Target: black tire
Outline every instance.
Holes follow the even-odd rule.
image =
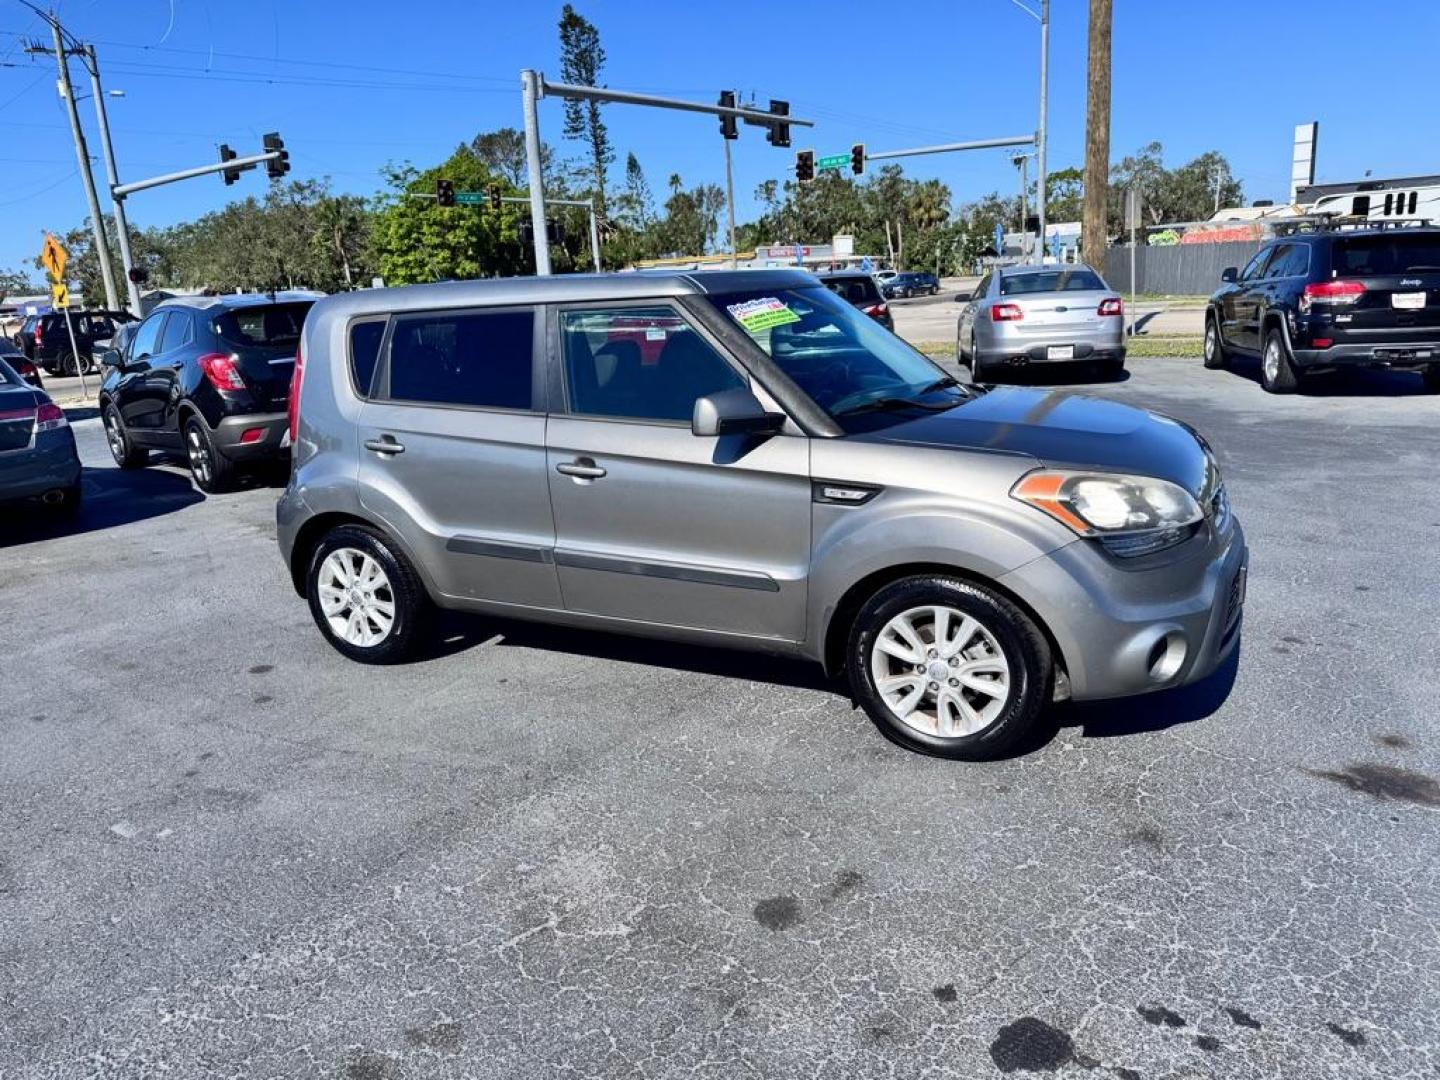
[[[861,608],[850,630],[846,656],[851,692],[883,734],[896,743],[919,752],[960,760],[982,760],[1000,756],[1016,748],[1032,735],[1053,692],[1054,662],[1046,638],[1024,612],[1004,597],[980,585],[942,574],[904,578],[882,588]],[[939,605],[973,619],[988,633],[988,641],[977,637],[967,652],[996,646],[1009,669],[1009,696],[991,701],[991,697],[973,689],[968,701],[996,711],[982,727],[969,734],[948,736],[922,731],[899,718],[885,701],[877,685],[872,663],[876,642],[891,620],[913,609]],[[928,701],[938,717],[942,711],[934,702],[933,691],[964,693],[964,684],[949,692],[924,672],[929,688],[915,712],[920,714]],[[951,660],[926,658],[920,663],[955,668]],[[908,667],[909,661],[881,659]],[[946,679],[950,687],[957,687],[957,679]]]
[[[96,366],[94,356],[88,353],[81,356],[75,372],[78,374],[90,375],[94,373]]]
[[[208,494],[220,494],[233,487],[236,471],[235,465],[216,448],[208,428],[198,416],[189,414],[182,425],[182,436],[192,478],[199,489]]]
[[[347,658],[363,663],[384,664],[399,662],[412,654],[423,637],[431,612],[431,605],[420,578],[403,552],[380,531],[367,526],[341,525],[327,533],[315,548],[306,571],[306,592],[312,616],[328,643]],[[388,581],[388,594],[394,610],[393,621],[383,639],[371,645],[355,644],[338,635],[323,607],[321,575],[331,554],[343,550],[363,552],[379,563]],[[338,617],[345,617],[343,608]]]
[[[146,465],[148,460],[148,450],[135,446],[128,433],[117,409],[113,403],[107,401],[102,410],[102,423],[104,427],[109,448],[118,467],[126,470],[137,469]]]
[[[1211,315],[1207,315],[1205,322],[1205,332],[1203,352],[1203,364],[1206,369],[1216,370],[1225,368],[1229,365],[1230,356],[1225,348],[1220,334],[1217,320]]]
[[[62,377],[74,377],[77,373],[74,354],[68,350],[62,350],[57,356],[53,363],[53,367],[46,367],[49,371]]]
[[[1426,389],[1432,393],[1440,393],[1440,365],[1430,365],[1423,370],[1422,376]]]
[[[1299,379],[1295,369],[1283,333],[1273,325],[1266,335],[1261,365],[1261,382],[1264,389],[1271,394],[1284,394],[1293,393],[1298,387]]]

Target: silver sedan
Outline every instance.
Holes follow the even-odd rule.
[[[1112,376],[1123,370],[1125,354],[1124,313],[1122,297],[1107,286],[1100,274],[1086,265],[1020,266],[996,268],[984,277],[973,293],[956,298],[964,305],[957,324],[957,361],[969,366],[976,381],[998,381],[1002,368],[1041,364],[1093,363]]]

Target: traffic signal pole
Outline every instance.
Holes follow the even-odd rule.
[[[769,110],[724,106],[591,86],[547,82],[542,74],[531,69],[521,71],[522,101],[524,111],[529,191],[534,236],[537,275],[549,275],[551,271],[545,227],[543,178],[540,167],[540,139],[538,119],[538,100],[547,96],[605,103],[628,104],[693,112],[717,116],[732,116],[747,123],[769,128],[773,145],[789,146],[788,130],[790,126],[813,127],[813,122],[788,115],[788,103],[773,100]]]
[[[94,46],[86,44],[85,49],[85,61],[90,77],[108,182],[111,191],[113,209],[122,264],[126,279],[128,305],[130,312],[138,318],[143,315],[139,285],[132,272],[135,266],[131,247],[123,195],[116,195],[114,191],[119,182],[116,164]]]

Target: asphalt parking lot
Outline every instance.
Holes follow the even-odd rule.
[[[1196,361],[1136,360],[1129,380],[1088,388],[1192,421],[1216,446],[1253,553],[1241,654],[1205,685],[1144,699],[1062,708],[1045,744],[1014,760],[977,765],[922,758],[895,748],[815,668],[764,658],[476,619],[449,619],[428,660],[389,670],[351,664],[326,647],[290,586],[273,542],[274,479],[232,495],[202,499],[176,466],[125,475],[110,467],[97,420],[79,420],[88,506],[72,529],[6,519],[0,592],[6,638],[4,747],[0,766],[0,1077],[783,1077],[1398,1078],[1436,1075],[1440,1054],[1440,709],[1436,708],[1440,407],[1414,376],[1359,374],[1289,399],[1264,395],[1252,371],[1204,372]]]

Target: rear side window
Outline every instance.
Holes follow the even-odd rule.
[[[227,310],[214,319],[215,330],[223,340],[230,344],[242,347],[277,347],[293,348],[298,346],[305,316],[313,305],[312,301],[253,306]]]
[[[1104,291],[1106,287],[1098,275],[1088,270],[1074,270],[1048,271],[1001,276],[1000,295],[1021,295],[1033,293],[1064,291]]]
[[[1335,276],[1386,276],[1410,273],[1440,272],[1440,233],[1387,233],[1382,235],[1336,238],[1333,243],[1332,262]]]
[[[350,365],[354,385],[362,397],[369,397],[372,392],[373,378],[386,325],[386,319],[380,319],[354,323],[350,330]]]
[[[1286,278],[1304,276],[1308,270],[1308,247],[1303,244],[1286,244],[1280,246],[1268,266],[1266,276],[1270,278]]]
[[[482,408],[531,409],[533,404],[533,310],[430,314],[397,318],[391,338],[388,371],[390,400]]]
[[[166,323],[157,352],[167,352],[193,342],[192,322],[189,314],[181,311],[176,311],[171,313]]]

